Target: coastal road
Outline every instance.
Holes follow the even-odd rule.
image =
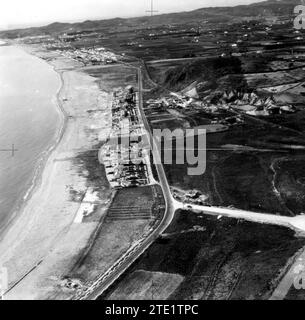
[[[138,75],[138,106],[140,115],[145,128],[149,137],[150,144],[155,166],[163,193],[165,202],[165,212],[161,221],[154,230],[149,233],[146,238],[140,240],[131,247],[124,256],[123,256],[109,269],[102,275],[83,293],[76,297],[76,299],[95,300],[121,276],[148,248],[166,229],[170,224],[174,217],[174,214],[176,210],[184,206],[173,198],[170,189],[163,166],[160,160],[161,158],[156,142],[154,139],[143,109],[143,102],[142,71],[142,67],[139,68],[133,67],[137,69]]]

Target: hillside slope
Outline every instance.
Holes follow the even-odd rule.
[[[199,94],[207,90],[217,90],[220,86],[224,89],[231,90],[237,89],[238,90],[245,89],[246,83],[242,75],[241,61],[236,57],[229,57],[225,58],[219,57],[217,58],[213,58],[202,60],[197,60],[186,63],[169,70],[165,73],[162,85],[170,90],[177,91],[181,90],[188,86],[191,83],[195,81],[199,84],[197,87]]]
[[[183,12],[157,15],[152,18],[148,16],[124,19],[117,18],[105,20],[87,21],[75,23],[62,23],[56,22],[46,26],[39,27],[4,31],[0,32],[0,37],[12,38],[35,35],[52,34],[75,31],[90,30],[101,30],[113,28],[117,31],[129,28],[142,28],[149,25],[157,25],[181,23],[189,23],[200,20],[212,23],[222,23],[234,20],[239,22],[245,18],[250,18],[276,17],[284,15],[293,15],[293,9],[297,4],[301,4],[301,0],[269,0],[249,5],[241,5],[233,7],[219,7],[203,8],[187,12]]]

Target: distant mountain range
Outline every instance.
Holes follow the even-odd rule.
[[[97,20],[93,21],[89,20],[83,22],[71,23],[63,23],[57,22],[41,27],[35,27],[22,29],[10,30],[0,32],[0,37],[5,37],[12,38],[32,35],[51,34],[61,33],[71,31],[94,30],[100,30],[112,28],[130,28],[148,25],[156,25],[190,23],[200,20],[212,23],[223,23],[231,21],[241,21],[244,19],[264,18],[292,15],[294,7],[299,4],[303,4],[301,0],[270,0],[248,5],[242,5],[231,7],[217,7],[203,8],[192,11],[157,15],[152,18],[147,16],[123,19],[124,18],[117,18],[105,20]]]

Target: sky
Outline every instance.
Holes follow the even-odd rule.
[[[0,0],[0,29],[12,28],[30,25],[28,26],[42,25],[56,21],[63,22],[77,21],[91,19],[100,19],[118,17],[127,17],[148,15],[145,11],[150,9],[150,0]],[[202,7],[217,6],[228,6],[258,2],[263,0],[154,0],[154,8],[161,13],[188,11]]]

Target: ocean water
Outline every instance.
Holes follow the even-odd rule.
[[[9,151],[0,151],[0,232],[16,214],[22,203],[27,197],[37,174],[39,165],[41,166],[48,150],[55,141],[59,133],[62,119],[57,105],[56,96],[61,84],[59,75],[44,61],[27,53],[19,47],[11,46],[0,46],[0,149],[10,149],[14,143],[16,150],[14,155]]]

